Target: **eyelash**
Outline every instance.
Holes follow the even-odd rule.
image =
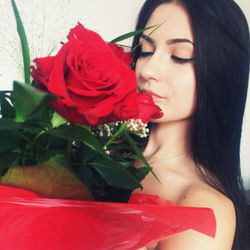
[[[179,63],[185,63],[190,62],[194,60],[193,58],[188,59],[177,57],[173,55],[170,57],[175,61]],[[153,52],[140,52],[139,57],[147,57],[153,55]]]

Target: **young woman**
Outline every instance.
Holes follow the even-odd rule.
[[[190,230],[163,239],[155,244],[145,247],[145,249],[176,250],[241,250],[250,249],[249,216],[249,208],[245,200],[240,170],[240,162],[239,155],[242,121],[245,106],[248,82],[249,66],[249,32],[246,20],[240,8],[231,0],[147,0],[143,6],[140,12],[136,29],[140,29],[154,25],[161,24],[154,32],[150,29],[135,37],[133,43],[133,55],[138,83],[138,90],[152,95],[155,103],[162,109],[164,116],[157,120],[152,121],[149,139],[144,150],[144,155],[153,168],[161,183],[156,180],[153,175],[148,175],[142,182],[143,190],[138,189],[133,192],[158,195],[163,199],[171,200],[178,205],[185,206],[209,207],[213,209],[216,217],[217,229],[215,238],[211,238]]]

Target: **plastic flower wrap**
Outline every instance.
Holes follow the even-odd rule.
[[[39,198],[35,193],[22,189],[13,188],[0,185],[0,217],[1,221],[0,230],[0,241],[2,249],[35,250],[66,250],[70,249],[107,250],[113,249],[122,250],[135,250],[149,244],[173,234],[179,232],[189,229],[205,234],[211,237],[215,237],[215,218],[212,210],[208,208],[175,206],[175,204],[169,201],[163,200],[154,195],[133,194],[128,203],[118,203],[52,199]]]

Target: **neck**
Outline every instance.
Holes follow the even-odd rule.
[[[144,155],[148,158],[165,157],[165,158],[173,156],[184,153],[187,153],[190,147],[190,136],[191,120],[183,120],[183,121],[163,123],[154,123],[150,132],[149,139],[146,147],[144,151]]]

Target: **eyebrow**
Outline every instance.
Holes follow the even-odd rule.
[[[172,45],[178,43],[184,43],[186,42],[192,44],[194,47],[194,42],[190,41],[189,39],[183,38],[177,38],[175,39],[171,39],[167,40],[167,44],[170,45]],[[147,41],[152,44],[155,44],[155,41],[150,37],[144,34],[142,34],[141,37]]]

